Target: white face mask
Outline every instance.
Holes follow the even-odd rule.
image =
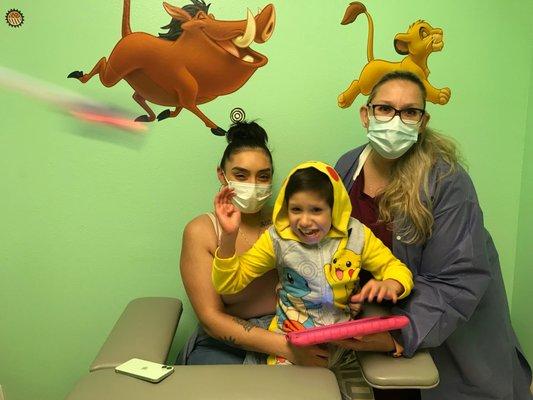
[[[260,184],[244,182],[228,181],[224,174],[224,176],[229,188],[233,188],[235,195],[232,199],[232,203],[243,213],[250,214],[258,212],[264,205],[272,193],[272,184]]]
[[[389,159],[395,159],[400,157],[408,151],[418,139],[418,131],[420,124],[412,125],[405,124],[397,114],[391,121],[385,122],[377,121],[374,116],[369,116],[369,126],[367,136],[372,148],[383,157]]]

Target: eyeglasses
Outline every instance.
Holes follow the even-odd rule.
[[[377,121],[383,122],[387,122],[392,120],[396,115],[399,115],[401,120],[406,124],[413,125],[418,124],[421,120],[425,113],[425,110],[417,108],[408,108],[399,110],[389,105],[383,104],[374,104],[368,103],[367,105],[372,111],[373,116],[375,117]]]

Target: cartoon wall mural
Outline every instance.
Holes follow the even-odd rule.
[[[199,109],[198,105],[211,101],[219,96],[231,93],[242,87],[257,69],[265,65],[268,61],[267,57],[249,48],[252,42],[263,44],[271,37],[275,24],[275,8],[271,3],[255,16],[248,9],[247,20],[227,21],[217,20],[209,11],[210,4],[206,4],[203,0],[191,0],[192,3],[180,8],[163,2],[163,7],[172,18],[171,22],[162,28],[169,31],[156,37],[143,32],[132,32],[130,26],[130,0],[123,1],[122,37],[112,51],[108,59],[104,57],[99,60],[90,72],[74,71],[67,78],[75,78],[84,84],[97,74],[105,87],[112,87],[123,79],[134,89],[133,99],[148,113],[137,117],[135,121],[148,122],[177,116],[183,108],[189,110],[201,119],[214,135],[225,136],[225,131],[212,121]],[[148,102],[163,106],[174,107],[174,110],[166,109],[156,116]]]
[[[431,53],[441,51],[444,45],[442,28],[433,28],[427,21],[419,20],[410,25],[406,33],[398,33],[394,39],[394,47],[397,53],[405,56],[400,62],[396,62],[374,59],[373,49],[374,31],[374,26],[372,18],[362,3],[353,1],[347,8],[341,24],[346,25],[352,23],[362,12],[366,15],[368,22],[367,55],[367,64],[363,67],[358,80],[354,80],[347,89],[338,96],[338,105],[342,108],[348,108],[359,94],[368,95],[375,84],[386,73],[396,70],[407,70],[417,75],[423,82],[427,92],[427,100],[433,103],[443,105],[449,102],[451,94],[450,89],[446,87],[439,89],[430,84],[428,78],[430,71],[427,65],[427,59]]]

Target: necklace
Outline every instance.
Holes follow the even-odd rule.
[[[259,228],[257,232],[253,234],[256,236],[254,241],[250,241],[246,235],[240,227],[238,231],[238,232],[246,243],[247,243],[249,247],[252,247],[255,242],[259,237],[261,233],[261,228]]]
[[[253,245],[259,238],[264,229],[270,225],[271,225],[271,221],[263,217],[263,215],[260,215],[259,225],[258,223],[257,231],[254,230],[254,239],[256,240],[251,241],[243,231],[240,227],[238,231],[245,243],[250,247],[254,246]]]

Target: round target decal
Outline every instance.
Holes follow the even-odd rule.
[[[230,113],[230,118],[233,123],[242,122],[245,120],[246,116],[245,111],[241,108],[237,107],[237,108],[232,109]]]

